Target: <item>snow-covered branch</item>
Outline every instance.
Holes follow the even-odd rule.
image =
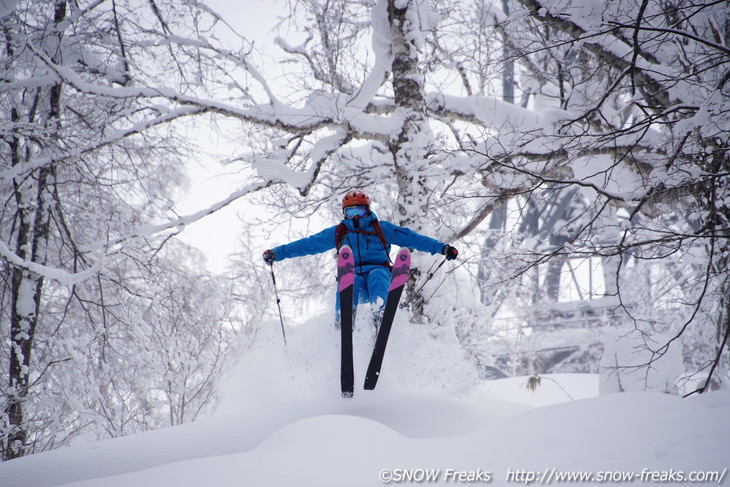
[[[20,257],[7,246],[4,242],[0,240],[0,256],[13,266],[29,271],[45,278],[53,280],[64,286],[73,286],[87,279],[94,277],[98,273],[103,271],[104,260],[103,255],[99,256],[91,267],[83,271],[71,273],[58,268],[37,263]]]
[[[623,39],[618,39],[607,34],[594,38],[590,41],[583,40],[588,31],[572,20],[569,15],[551,12],[549,6],[539,0],[518,0],[533,16],[548,23],[552,26],[562,31],[576,40],[582,40],[581,45],[595,56],[602,62],[620,71],[629,70],[638,81],[648,99],[652,100],[655,107],[662,109],[678,103],[661,82],[667,80],[667,75],[662,75],[662,68],[649,60],[645,60],[644,64],[640,64],[631,59],[636,51],[633,47],[626,44]]]
[[[103,250],[106,254],[112,252],[118,247],[136,238],[143,238],[160,234],[172,229],[181,230],[186,226],[196,222],[207,216],[212,214],[221,209],[244,197],[262,189],[269,187],[277,182],[270,179],[262,182],[250,184],[233,192],[226,197],[213,204],[208,207],[187,215],[181,216],[163,223],[142,225],[139,226],[132,231],[113,239],[88,246],[82,250],[95,251]]]

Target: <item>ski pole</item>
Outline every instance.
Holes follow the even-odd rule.
[[[415,294],[419,294],[423,288],[426,284],[434,275],[445,263],[448,259],[449,258],[445,258],[433,271],[429,273],[427,277],[421,284],[415,292]]]
[[[286,348],[287,345],[285,331],[282,312],[280,304],[280,300],[276,284],[275,276],[273,268],[273,262],[270,266],[272,279],[278,310],[283,338],[284,344]]]

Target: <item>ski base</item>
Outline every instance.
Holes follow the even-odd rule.
[[[340,375],[342,398],[353,398],[354,390],[354,377],[352,333],[353,329],[353,303],[354,281],[354,258],[351,247],[344,245],[340,249],[338,256],[338,290],[340,298],[341,348],[341,371]]]
[[[382,321],[378,330],[375,344],[365,378],[364,390],[373,390],[376,386],[379,376],[390,332],[401,295],[407,281],[410,269],[411,256],[409,250],[403,247],[398,253],[394,262],[388,294],[385,305]]]

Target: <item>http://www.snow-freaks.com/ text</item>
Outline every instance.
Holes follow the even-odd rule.
[[[533,484],[544,485],[567,483],[660,483],[721,484],[726,477],[728,469],[688,471],[676,470],[653,470],[646,467],[640,471],[621,470],[591,471],[568,471],[550,468],[539,471],[526,469],[509,469],[502,477],[503,482],[529,485]],[[491,483],[497,479],[494,472],[482,469],[470,470],[445,469],[401,468],[388,468],[380,470],[379,479],[383,484],[415,483],[420,484],[429,483],[460,484]]]

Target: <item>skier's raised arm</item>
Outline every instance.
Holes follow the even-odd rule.
[[[335,248],[335,225],[308,237],[303,238],[284,245],[278,246],[264,252],[264,261],[268,264],[290,258],[299,257],[321,253]]]
[[[401,247],[405,247],[433,254],[444,254],[449,261],[457,257],[458,251],[453,247],[430,237],[425,236],[405,227],[397,226],[389,222],[383,221],[381,224],[386,240]]]

